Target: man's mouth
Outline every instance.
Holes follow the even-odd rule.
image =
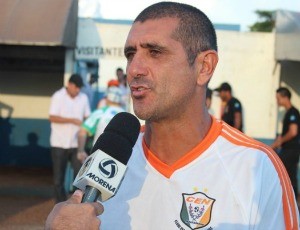
[[[134,90],[140,91],[145,90],[145,87],[139,87]]]
[[[150,89],[149,87],[143,86],[132,86],[130,87],[132,95],[135,98],[140,98],[145,96],[146,94]]]

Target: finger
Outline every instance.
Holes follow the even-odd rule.
[[[95,213],[97,216],[102,214],[104,210],[104,208],[102,204],[98,202],[92,202],[94,203],[89,203],[93,205],[95,212]]]
[[[81,190],[77,189],[73,194],[66,202],[66,203],[77,204],[81,203],[82,198],[83,196],[83,192]]]

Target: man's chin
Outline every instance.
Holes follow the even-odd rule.
[[[134,112],[137,117],[141,120],[147,120],[147,116],[143,115],[144,114]]]
[[[144,111],[143,110],[134,108],[134,114],[141,120],[148,120],[150,118],[148,114]]]

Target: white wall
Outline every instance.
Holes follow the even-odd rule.
[[[274,57],[274,33],[266,33],[217,31],[219,50],[219,62],[213,78],[210,83],[210,88],[217,88],[222,82],[226,81],[230,83],[233,89],[233,93],[241,102],[243,106],[244,116],[244,130],[247,135],[257,138],[274,138],[276,132],[277,108],[275,97],[275,91],[279,83],[280,65],[276,64]],[[220,105],[218,101],[220,99],[214,97],[213,106],[213,110],[217,112],[214,114],[218,117],[220,113],[219,111]]]
[[[98,22],[91,19],[79,19],[78,38],[76,54],[76,59],[81,60],[95,59],[100,58],[99,75],[99,83],[100,89],[104,91],[107,85],[107,82],[113,78],[117,79],[116,78],[116,69],[119,67],[126,69],[126,60],[123,53],[124,46],[126,39],[128,33],[130,29],[130,24],[111,24]]]

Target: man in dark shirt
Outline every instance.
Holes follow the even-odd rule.
[[[299,112],[291,103],[291,94],[290,90],[284,87],[280,87],[276,92],[276,97],[278,106],[282,106],[286,109],[286,113],[283,120],[283,124],[282,131],[281,135],[279,135],[271,146],[274,150],[281,147],[280,157],[282,161],[285,166],[290,178],[295,193],[296,199],[298,194],[297,173],[299,157],[300,149],[300,117]]]
[[[212,90],[209,88],[207,88],[206,95],[206,105],[208,110],[210,110],[212,101]]]
[[[242,107],[241,102],[236,98],[232,96],[232,90],[230,85],[226,82],[225,82],[220,85],[220,87],[216,88],[215,91],[218,91],[223,104],[222,108],[221,119],[231,126],[241,131],[243,131],[243,130]]]

